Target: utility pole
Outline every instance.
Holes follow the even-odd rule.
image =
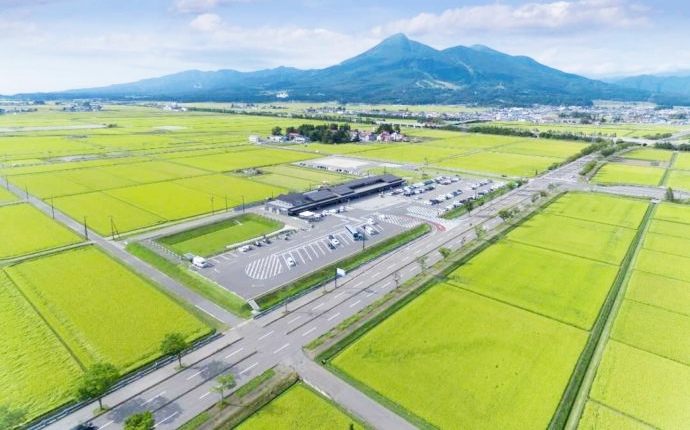
[[[83,219],[84,231],[84,235],[85,239],[88,239],[88,232],[86,220],[86,215],[84,215]]]
[[[227,214],[228,210],[228,202],[227,195],[224,196],[225,207],[225,211]]]
[[[395,271],[393,275],[393,279],[395,283],[396,287],[396,290],[399,286],[400,278],[400,275],[398,271]]]
[[[214,213],[214,196],[212,195],[210,195],[210,199],[212,212],[212,216]]]
[[[242,213],[246,212],[245,211],[245,199],[244,195],[241,196],[242,200]]]
[[[53,203],[54,198],[52,196],[51,198],[51,208],[52,218],[55,219],[54,202]]]

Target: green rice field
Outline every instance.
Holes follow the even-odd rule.
[[[82,371],[67,349],[54,334],[51,329],[20,292],[4,272],[0,271],[0,318],[3,334],[0,338],[0,366],[3,370],[0,374],[0,405],[6,405],[13,409],[25,409],[29,418],[57,407],[71,399],[76,382]]]
[[[16,201],[18,199],[16,195],[9,191],[4,188],[0,187],[0,204],[3,204]]]
[[[331,366],[376,397],[391,402],[395,410],[409,417],[416,425],[451,428],[461,423],[463,428],[545,428],[549,425],[600,308],[618,272],[620,264],[647,209],[647,202],[599,194],[572,193],[565,195],[450,274],[446,282],[435,285],[331,358]]]
[[[690,241],[690,206],[663,203],[657,207],[647,235],[636,258],[625,292],[625,298],[617,314],[602,362],[599,366],[589,397],[590,403],[609,410],[608,414],[615,413],[657,428],[683,428],[690,419],[690,406],[683,400],[689,396],[690,372],[690,297],[690,260],[686,255]],[[586,411],[581,421],[587,423],[591,418]]]
[[[608,163],[599,170],[592,180],[594,183],[611,185],[624,184],[650,186],[658,186],[660,183],[666,169],[658,167],[633,165],[616,163]]]
[[[82,242],[82,238],[67,228],[28,204],[23,203],[4,206],[0,206],[0,252],[0,259],[10,258]]]
[[[227,246],[265,235],[282,228],[282,224],[271,219],[251,214],[247,214],[229,219],[160,238],[157,241],[180,255],[188,253],[206,257],[216,254],[225,250]]]
[[[173,331],[182,333],[190,340],[210,332],[205,324],[139,277],[94,247],[84,247],[20,263],[4,269],[10,278],[60,338],[82,365],[86,366],[99,361],[110,362],[123,371],[132,369],[160,355],[159,348],[161,340],[165,334]],[[149,311],[156,308],[155,314]]]
[[[459,422],[465,428],[546,428],[557,405],[586,337],[587,332],[444,283],[433,287],[355,342],[331,361],[333,366],[431,425],[440,428],[456,428]]]
[[[637,148],[622,155],[622,157],[632,159],[642,160],[647,161],[653,161],[666,162],[670,161],[673,154],[673,152],[668,150],[657,149],[649,148]]]
[[[235,428],[246,430],[273,430],[280,429],[290,430],[313,429],[361,429],[365,428],[359,421],[351,417],[323,397],[301,383],[297,383],[281,394],[244,421]]]

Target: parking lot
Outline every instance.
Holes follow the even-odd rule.
[[[341,207],[346,210],[338,213],[333,207],[323,211],[324,216],[317,220],[309,221],[293,218],[294,230],[265,241],[258,241],[260,246],[250,245],[242,250],[236,249],[210,258],[211,267],[195,270],[248,300],[257,297],[322,267],[354,254],[363,248],[411,228],[425,221],[432,221],[441,231],[461,224],[459,220],[443,220],[437,217],[444,212],[446,207],[471,199],[503,184],[487,180],[472,180],[457,178],[426,184],[419,183],[404,189],[352,201]],[[358,240],[347,230],[348,226],[356,228],[365,240]],[[271,215],[258,209],[264,215]]]

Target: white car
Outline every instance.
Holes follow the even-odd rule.
[[[340,245],[340,243],[338,239],[334,237],[333,237],[329,239],[330,243],[334,246],[336,246],[336,247]]]
[[[287,257],[286,260],[287,265],[291,267],[297,266],[296,265],[296,261],[291,257]]]

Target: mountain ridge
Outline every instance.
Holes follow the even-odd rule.
[[[410,39],[402,33],[390,37],[363,53],[323,69],[301,69],[285,67],[248,72],[225,69],[210,72],[190,70],[160,77],[96,88],[78,89],[60,92],[19,95],[46,98],[89,98],[167,100],[186,102],[203,101],[231,101],[260,102],[273,101],[286,95],[289,100],[424,104],[474,103],[488,105],[569,104],[586,105],[597,99],[607,99],[627,101],[651,99],[652,92],[644,89],[628,88],[563,72],[540,63],[529,57],[508,55],[482,45],[457,46],[440,50]]]

